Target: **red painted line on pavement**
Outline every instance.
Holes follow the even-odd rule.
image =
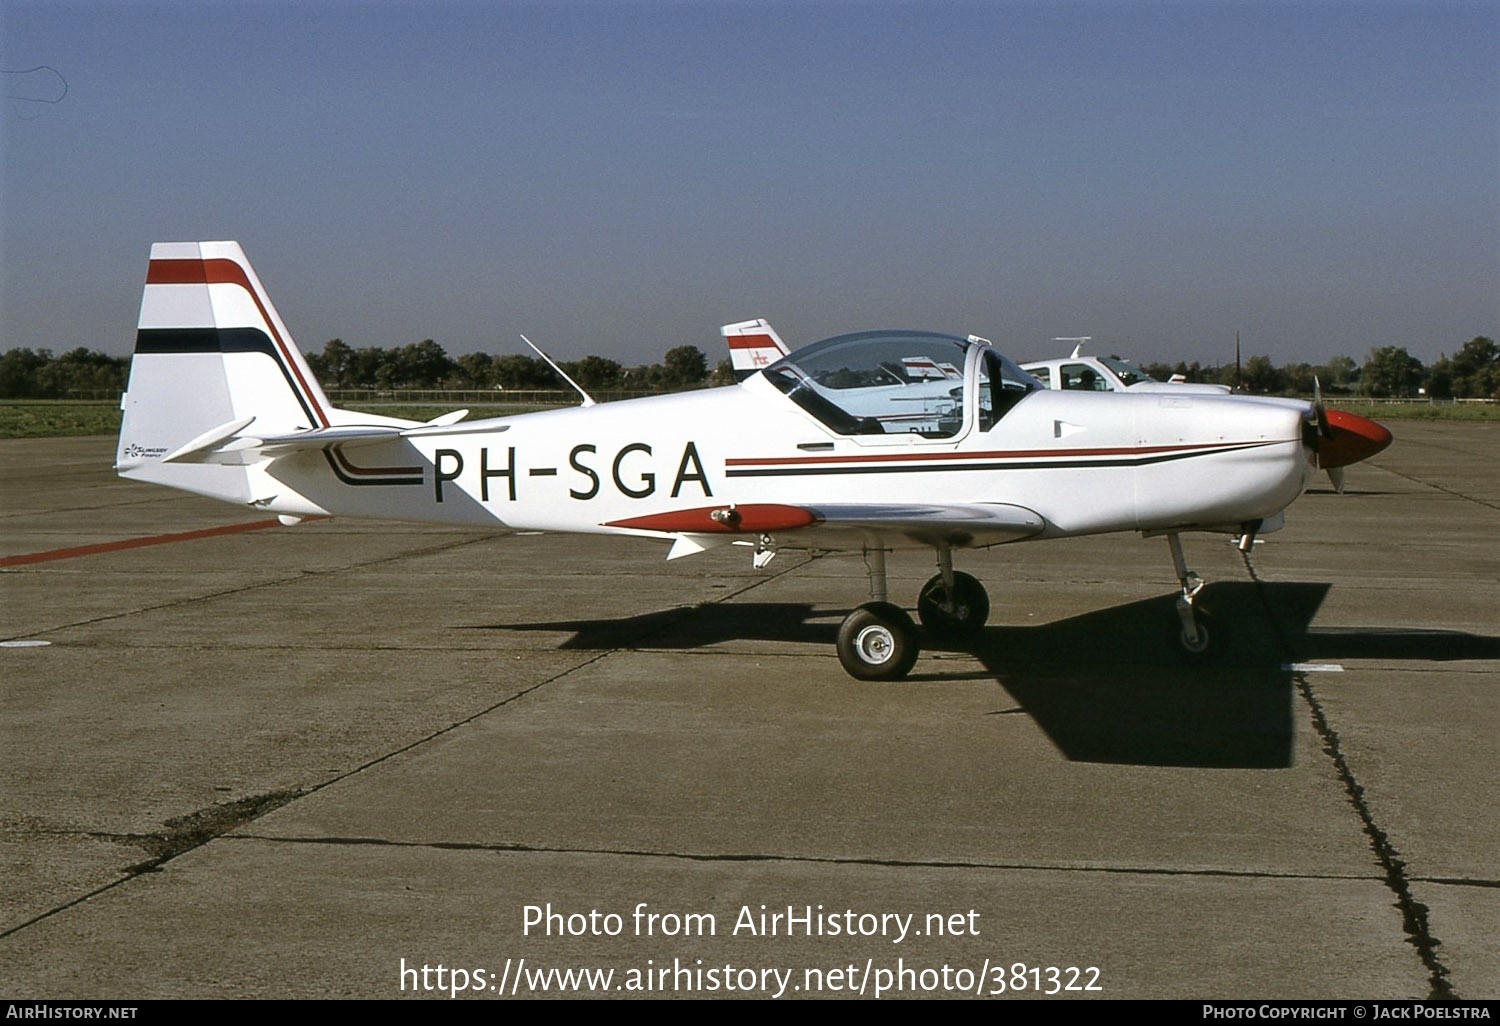
[[[281,526],[279,520],[273,519],[192,531],[137,538],[0,558],[0,567],[14,566],[107,553],[141,547],[202,539]]]

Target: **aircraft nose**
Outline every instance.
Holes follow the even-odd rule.
[[[1366,459],[1384,450],[1394,440],[1391,432],[1382,425],[1366,418],[1340,410],[1326,410],[1327,435],[1319,439],[1317,450],[1319,468],[1325,470],[1343,467]]]

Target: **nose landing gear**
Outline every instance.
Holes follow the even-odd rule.
[[[1187,567],[1178,533],[1169,533],[1167,538],[1181,590],[1176,600],[1178,623],[1174,624],[1172,633],[1176,644],[1185,658],[1191,662],[1200,662],[1221,651],[1224,646],[1224,627],[1198,597],[1205,583],[1199,575]]]
[[[939,642],[960,642],[972,638],[983,628],[988,618],[990,608],[987,594],[982,584],[971,575],[953,570],[951,548],[943,546],[938,548],[939,573],[925,583],[918,597],[918,614],[930,637]]]

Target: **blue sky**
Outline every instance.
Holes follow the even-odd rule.
[[[671,346],[694,343],[717,360],[719,324],[765,315],[794,346],[845,331],[896,326],[986,335],[1018,359],[1051,355],[1054,336],[1093,335],[1101,349],[1145,360],[1228,362],[1238,330],[1246,353],[1313,362],[1399,344],[1427,362],[1478,334],[1500,334],[1500,3],[1177,3],[335,2],[263,0],[181,3],[0,0],[0,59],[7,99],[0,113],[0,345],[129,352],[150,243],[232,237],[244,245],[302,349],[316,350],[335,336],[358,348],[436,339],[448,352],[523,352],[522,331],[563,359],[597,352],[627,364],[655,361]]]

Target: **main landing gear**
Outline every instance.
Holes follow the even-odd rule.
[[[881,681],[901,679],[909,673],[920,651],[917,629],[912,619],[903,609],[889,602],[871,601],[856,608],[843,622],[838,633],[837,650],[841,663],[850,675],[861,680]]]
[[[898,680],[908,675],[920,651],[920,637],[915,623],[905,611],[887,600],[885,550],[876,548],[866,551],[872,600],[858,607],[844,621],[838,633],[837,650],[841,664],[850,675],[861,680]],[[989,615],[989,600],[983,585],[971,575],[953,571],[951,550],[945,546],[938,549],[939,572],[922,587],[917,606],[920,619],[933,641],[956,642],[974,637],[983,627]]]
[[[885,681],[902,679],[910,672],[920,651],[921,639],[917,624],[905,610],[888,601],[885,550],[874,547],[866,551],[871,600],[852,611],[838,630],[837,651],[841,664],[850,675],[860,680]],[[953,570],[951,550],[945,546],[938,548],[938,573],[923,585],[917,601],[918,616],[930,640],[944,644],[962,643],[976,636],[985,626],[991,606],[984,586],[973,576]],[[1206,607],[1200,596],[1205,581],[1187,566],[1178,532],[1166,534],[1180,588],[1176,603],[1177,618],[1171,625],[1172,641],[1190,662],[1203,662],[1225,648],[1226,626]],[[1243,549],[1254,543],[1255,525],[1247,525],[1239,543]]]

